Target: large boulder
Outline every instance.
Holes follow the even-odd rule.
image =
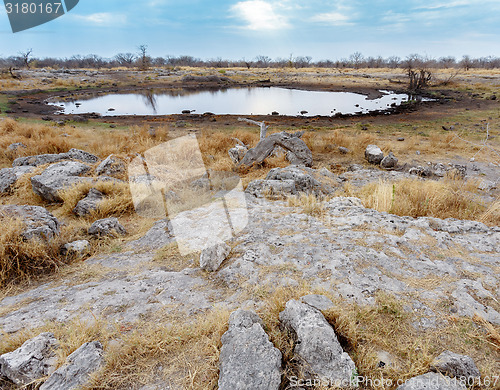
[[[110,155],[97,166],[96,171],[96,175],[118,176],[123,175],[126,171],[126,166],[124,161],[113,155]]]
[[[294,354],[300,366],[301,371],[307,379],[318,379],[327,381],[341,387],[348,387],[352,385],[351,381],[357,371],[354,363],[347,353],[343,351],[334,330],[326,320],[320,311],[307,304],[295,300],[291,300],[286,303],[285,310],[280,313],[279,317],[282,324],[292,332],[296,339]]]
[[[229,321],[229,330],[221,337],[222,345],[220,357],[220,372],[218,384],[219,390],[277,390],[281,382],[281,353],[270,341],[262,326],[262,322],[255,312],[239,309],[231,314]]]
[[[24,385],[48,375],[55,371],[57,363],[57,358],[55,350],[59,348],[59,343],[52,333],[43,333],[27,341],[19,348],[12,352],[7,353],[0,356],[0,371],[2,375],[6,377],[17,385]]]
[[[36,166],[68,160],[77,160],[89,164],[93,164],[99,161],[98,157],[90,153],[77,149],[70,149],[67,153],[53,154],[48,154],[32,156],[22,157],[15,159],[12,166]]]
[[[240,162],[240,166],[245,166],[249,167],[253,165],[262,163],[265,159],[271,155],[275,148],[279,146],[293,154],[293,164],[311,167],[313,163],[312,153],[305,143],[299,137],[300,135],[291,134],[286,132],[272,134],[260,141],[257,146],[249,150],[248,151]]]
[[[267,196],[284,196],[293,195],[297,193],[294,180],[254,180],[248,184],[245,192],[254,196],[260,198]]]
[[[83,217],[88,215],[97,210],[99,207],[100,202],[104,199],[105,195],[101,192],[96,189],[92,188],[88,193],[85,198],[79,201],[72,212],[78,216]]]
[[[220,266],[227,257],[231,251],[231,247],[225,243],[221,243],[209,248],[203,250],[200,255],[200,267],[205,270],[211,272],[217,271]]]
[[[465,355],[460,355],[449,351],[445,351],[435,359],[431,364],[431,370],[447,375],[451,377],[464,378],[469,383],[475,379],[480,377],[480,373],[472,358]]]
[[[74,161],[65,161],[51,165],[47,168],[39,175],[33,176],[31,180],[33,191],[42,198],[50,202],[56,202],[63,201],[59,194],[60,191],[82,182],[92,182],[92,179],[87,177],[83,178],[81,176],[90,170],[89,165]]]
[[[14,218],[22,220],[24,226],[22,234],[22,237],[26,239],[31,239],[35,237],[42,239],[49,239],[59,234],[59,220],[44,208],[39,206],[32,206],[26,205],[22,206],[16,205],[8,205],[6,206],[0,206],[0,217]]]
[[[88,230],[89,235],[102,236],[108,236],[125,235],[127,234],[126,230],[119,222],[117,218],[111,217],[113,218],[107,218],[98,220],[93,223]]]
[[[375,145],[368,145],[366,148],[365,153],[365,157],[369,163],[378,165],[379,164],[380,164],[384,157],[383,153],[379,147]]]
[[[40,388],[40,390],[71,390],[80,388],[88,381],[91,374],[101,367],[103,363],[103,348],[100,342],[94,340],[93,342],[85,343],[67,358],[65,364],[55,371],[45,383]]]
[[[21,166],[23,167],[6,168],[0,169],[0,194],[10,192],[14,184],[24,175],[31,172],[33,169],[33,167],[25,166]]]
[[[403,384],[399,386],[396,390],[465,390],[466,387],[458,381],[444,376],[440,374],[436,373],[427,373],[410,379]]]

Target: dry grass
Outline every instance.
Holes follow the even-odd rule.
[[[311,194],[301,194],[297,195],[291,196],[287,198],[288,206],[293,207],[298,207],[302,208],[302,212],[316,217],[320,217],[325,213],[323,200],[318,199],[317,195]]]
[[[457,179],[444,179],[439,181],[414,179],[405,179],[393,183],[385,182],[371,183],[359,189],[347,186],[339,194],[359,197],[365,206],[383,212],[388,212],[396,215],[417,217],[428,216],[444,219],[451,218],[474,220],[479,220],[487,224],[500,225],[500,210],[497,202],[487,208],[474,192],[477,188],[473,182],[467,182]]]
[[[28,279],[36,275],[44,274],[50,271],[53,271],[63,264],[59,254],[59,246],[61,242],[59,239],[46,241],[35,238],[28,240],[24,239],[21,235],[24,229],[23,222],[19,220],[0,216],[0,220],[4,228],[0,237],[0,288],[11,282],[17,282]]]
[[[67,356],[85,342],[100,340],[106,350],[104,367],[94,374],[85,389],[129,389],[156,382],[166,383],[186,389],[217,389],[218,368],[222,334],[226,331],[229,314],[227,310],[215,309],[210,312],[189,319],[165,315],[160,310],[155,316],[155,321],[111,324],[100,318],[91,318],[87,320],[72,320],[63,327],[56,323],[49,323],[41,328],[22,331],[12,335],[7,335],[0,340],[0,354],[16,349],[26,340],[44,331],[52,331],[62,344],[58,359],[61,364]],[[335,306],[323,314],[334,328],[341,344],[355,362],[359,375],[372,380],[382,377],[395,383],[427,372],[433,359],[446,349],[473,357],[484,378],[498,374],[500,364],[496,358],[500,345],[499,328],[476,316],[474,320],[454,317],[443,317],[444,323],[441,327],[424,331],[418,330],[412,325],[419,316],[405,309],[405,302],[389,294],[379,293],[373,306],[360,306],[352,303],[348,304],[331,296]],[[288,300],[312,293],[327,293],[302,285],[294,288],[289,287],[266,290],[258,289],[253,296],[260,296],[264,304],[258,313],[263,320],[264,328],[273,344],[282,352],[284,369],[282,389],[286,389],[291,376],[302,375],[293,357],[294,340],[292,335],[280,326],[279,315]],[[379,365],[381,350],[390,355],[392,362],[383,367]],[[365,386],[361,384],[361,389],[394,389],[396,386]]]
[[[89,190],[93,188],[103,193],[106,197],[98,204],[98,209],[89,214],[87,218],[94,220],[111,216],[123,216],[134,212],[134,207],[128,183],[124,182],[102,181],[97,181],[92,183],[86,182],[80,183],[58,193],[63,200],[63,204],[57,211],[57,216],[70,216],[77,203],[86,196]]]

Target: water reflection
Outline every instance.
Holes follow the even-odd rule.
[[[422,98],[405,94],[398,94],[388,91],[380,91],[383,95],[376,99],[370,99],[365,95],[347,92],[308,91],[275,87],[259,88],[196,89],[182,88],[165,90],[161,89],[155,89],[136,91],[132,93],[116,93],[97,96],[82,97],[76,102],[51,102],[51,104],[61,106],[64,114],[78,114],[95,112],[105,116],[130,115],[164,115],[177,114],[188,110],[198,113],[210,112],[222,115],[226,114],[239,115],[269,115],[274,112],[283,115],[300,116],[331,116],[337,114],[364,114],[375,111],[385,111],[404,102]]]

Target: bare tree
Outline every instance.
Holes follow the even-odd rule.
[[[30,67],[30,57],[33,51],[32,49],[28,49],[28,50],[19,53],[22,59],[23,64],[28,70]]]
[[[115,59],[120,65],[128,67],[132,66],[134,61],[136,57],[134,54],[130,53],[120,53],[115,56]]]
[[[470,57],[471,56],[466,55],[465,54],[460,62],[460,64],[467,72],[472,66],[472,61]]]
[[[150,62],[150,58],[147,54],[147,50],[148,46],[143,44],[138,47],[138,48],[140,55],[140,59],[139,57],[140,62],[139,66],[140,70],[144,70],[144,71],[149,69]]]
[[[354,52],[356,53],[351,54],[349,58],[350,61],[355,69],[359,69],[361,64],[363,60],[363,56],[362,53],[358,52]]]
[[[408,89],[411,91],[418,91],[428,86],[430,81],[432,78],[432,74],[429,68],[429,60],[423,58],[416,54],[411,54],[413,55],[408,56],[405,62],[405,66],[407,74],[409,78],[409,84]]]

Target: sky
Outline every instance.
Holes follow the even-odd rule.
[[[150,56],[172,56],[187,55],[204,59],[222,58],[236,60],[242,59],[251,60],[260,54],[274,59],[304,56],[310,56],[315,60],[348,58],[353,52],[360,52],[366,57],[384,57],[397,56],[402,58],[415,53],[433,58],[453,56],[459,59],[464,55],[475,57],[500,56],[500,0],[240,0],[144,0],[140,1],[122,0],[80,0],[78,5],[67,14],[43,25],[17,33],[12,33],[5,7],[0,4],[0,57],[7,57],[32,48],[34,57],[53,57],[66,58],[76,55],[96,54],[109,59],[118,53],[138,53],[138,45],[147,45]]]

